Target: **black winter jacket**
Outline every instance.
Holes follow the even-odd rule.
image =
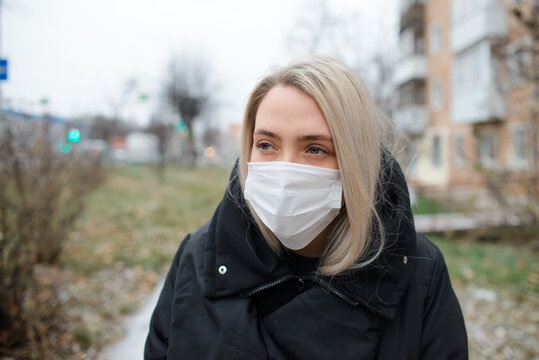
[[[386,195],[379,198],[377,206],[383,220],[386,237],[386,246],[376,262],[365,268],[339,276],[327,277],[311,273],[298,275],[289,265],[274,253],[263,239],[244,202],[234,169],[225,195],[211,220],[201,228],[184,239],[174,259],[152,318],[145,349],[145,359],[339,359],[467,359],[467,337],[460,308],[452,288],[442,254],[429,240],[415,233],[406,184],[397,162],[386,170],[382,183]]]

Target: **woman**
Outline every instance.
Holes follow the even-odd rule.
[[[364,86],[350,69],[332,58],[315,58],[281,69],[261,80],[251,94],[244,117],[241,156],[232,173],[227,190],[212,219],[204,226],[184,239],[175,257],[152,318],[145,350],[145,359],[467,359],[467,338],[460,307],[453,291],[442,255],[434,245],[415,232],[406,183],[398,164],[383,144],[384,124],[373,101]]]

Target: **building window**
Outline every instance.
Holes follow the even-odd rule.
[[[425,90],[424,83],[422,83],[416,87],[415,96],[415,104],[419,104],[424,105],[425,103]]]
[[[401,58],[404,58],[413,54],[414,50],[414,29],[412,28],[408,28],[401,33],[399,40],[399,47],[401,54]]]
[[[441,50],[441,28],[439,24],[438,23],[434,23],[430,25],[430,28],[429,50],[431,55],[438,54]]]
[[[424,53],[424,38],[422,34],[418,35],[416,35],[415,42],[415,53],[419,55],[423,55]]]
[[[412,80],[400,86],[397,91],[399,100],[399,107],[403,107],[409,105],[425,105],[424,92],[424,80]]]
[[[432,110],[439,110],[442,106],[442,85],[440,80],[438,79],[434,79],[431,85],[430,102],[430,106]]]
[[[408,10],[410,7],[417,3],[420,4],[424,4],[425,2],[425,0],[401,0],[400,3],[400,10],[401,14]]]
[[[474,15],[479,12],[484,8],[489,5],[491,0],[452,0],[452,12],[453,20],[456,21],[464,19]]]
[[[482,64],[481,48],[477,45],[457,55],[455,59],[455,65],[454,76],[455,88],[461,88],[470,87],[478,84],[482,79],[482,68],[488,64]]]
[[[479,134],[478,141],[478,157],[481,164],[486,167],[492,167],[496,165],[497,159],[498,146],[497,142],[497,135],[496,131],[491,129],[492,130],[483,131]]]
[[[441,136],[437,135],[433,137],[432,147],[431,160],[433,167],[441,167],[442,165],[442,159]]]
[[[463,167],[465,165],[464,144],[464,136],[460,134],[459,135],[455,135],[454,140],[454,166],[457,168]]]
[[[402,32],[399,37],[399,45],[400,57],[403,58],[414,55],[424,55],[424,37],[423,32],[419,30],[412,27],[409,27]]]
[[[517,128],[512,131],[512,138],[513,158],[516,165],[522,165],[526,164],[527,160],[526,147],[526,128]]]

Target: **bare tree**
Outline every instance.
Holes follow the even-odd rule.
[[[360,14],[354,10],[345,12],[337,11],[330,7],[330,2],[327,0],[305,0],[301,8],[307,9],[301,13],[288,33],[286,37],[286,43],[287,53],[297,57],[301,57],[315,55],[328,55],[339,59],[347,63],[352,66],[360,63],[367,64],[366,56],[361,38],[360,23]]]
[[[390,50],[378,49],[369,61],[368,66],[369,72],[371,76],[366,78],[368,87],[369,87],[373,97],[382,112],[387,116],[391,118],[395,110],[397,105],[395,93],[396,89],[393,80],[395,57],[390,55],[392,55]]]
[[[165,97],[168,104],[181,118],[187,132],[187,141],[190,165],[195,165],[197,158],[197,151],[195,146],[193,125],[202,115],[210,109],[215,91],[215,85],[210,82],[211,71],[209,64],[203,58],[190,56],[172,58],[169,64],[165,86]]]
[[[146,131],[156,136],[158,140],[159,161],[156,165],[156,173],[161,180],[163,179],[164,175],[166,159],[166,151],[171,135],[174,131],[174,126],[169,122],[164,120],[162,116],[156,115],[151,117],[150,124],[146,127]]]
[[[346,13],[337,13],[331,9],[327,0],[316,0],[308,3],[307,9],[298,19],[287,37],[287,44],[288,52],[298,57],[320,54],[330,55],[346,63],[358,73],[369,89],[380,108],[387,116],[391,116],[396,106],[394,93],[395,87],[392,80],[394,64],[394,57],[388,47],[380,47],[372,53],[366,53],[360,26],[360,14],[354,11],[350,11]]]
[[[99,119],[97,125],[101,125],[100,127],[104,132],[105,137],[104,140],[110,141],[112,137],[117,135],[122,132],[121,128],[125,128],[125,123],[122,123],[123,119],[122,116],[123,111],[132,97],[138,86],[138,81],[134,78],[129,78],[124,82],[122,92],[119,98],[108,101],[112,110],[112,119],[104,119],[108,121],[101,121],[103,119]]]
[[[331,11],[326,0],[315,0],[310,3],[307,11],[303,12],[301,17],[298,18],[292,31],[288,34],[287,43],[289,52],[297,56],[302,56],[337,50],[334,46],[332,40],[335,41],[335,34],[343,22],[342,19]]]
[[[527,193],[526,215],[531,215],[534,220],[538,221],[539,199],[538,193],[539,177],[538,137],[539,113],[539,0],[528,0],[508,7],[508,11],[518,25],[518,31],[523,35],[517,40],[506,37],[499,40],[493,50],[496,55],[498,68],[496,80],[498,90],[502,93],[505,99],[518,86],[526,86],[529,91],[528,101],[518,103],[518,108],[508,108],[508,112],[523,114],[527,123],[527,155],[529,166],[527,180],[525,178]],[[502,205],[509,205],[503,191],[515,181],[507,179],[509,170],[500,172],[499,178],[488,173],[489,190]]]
[[[537,188],[538,186],[538,135],[539,111],[539,0],[531,0],[528,14],[524,14],[521,8],[515,6],[512,10],[513,14],[519,21],[520,25],[528,31],[531,43],[522,50],[528,53],[531,59],[527,64],[521,65],[521,73],[531,84],[533,88],[529,103],[530,113],[530,145],[531,149],[530,158],[530,168],[531,174],[530,178],[529,191],[531,197],[537,204],[538,198]]]
[[[100,139],[105,140],[108,142],[114,137],[124,137],[130,132],[135,130],[136,126],[117,119],[106,117],[102,115],[98,115],[91,118],[90,120],[88,132],[88,137],[94,139]]]

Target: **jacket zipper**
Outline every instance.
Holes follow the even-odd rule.
[[[303,292],[305,289],[305,284],[304,280],[302,276],[298,276],[297,278],[299,282],[298,290],[299,292]]]
[[[257,287],[247,292],[242,293],[241,296],[247,298],[255,295],[261,292],[283,283],[294,278],[296,278],[299,282],[299,289],[302,293],[305,287],[305,278],[301,276],[296,276],[290,275],[283,278],[278,279],[273,281]],[[338,297],[350,305],[354,306],[358,306],[360,303],[351,299],[346,295],[341,292],[325,282],[318,279],[310,277],[305,277],[312,280],[313,280],[334,295]]]
[[[361,305],[360,304],[360,303],[351,299],[351,298],[341,292],[325,282],[321,280],[317,279],[315,279],[316,282],[324,288],[334,295],[338,297],[350,305],[355,306]]]
[[[250,297],[257,294],[258,293],[266,290],[285,282],[295,277],[296,276],[286,276],[286,277],[278,279],[273,281],[257,287],[241,294],[242,297]]]

